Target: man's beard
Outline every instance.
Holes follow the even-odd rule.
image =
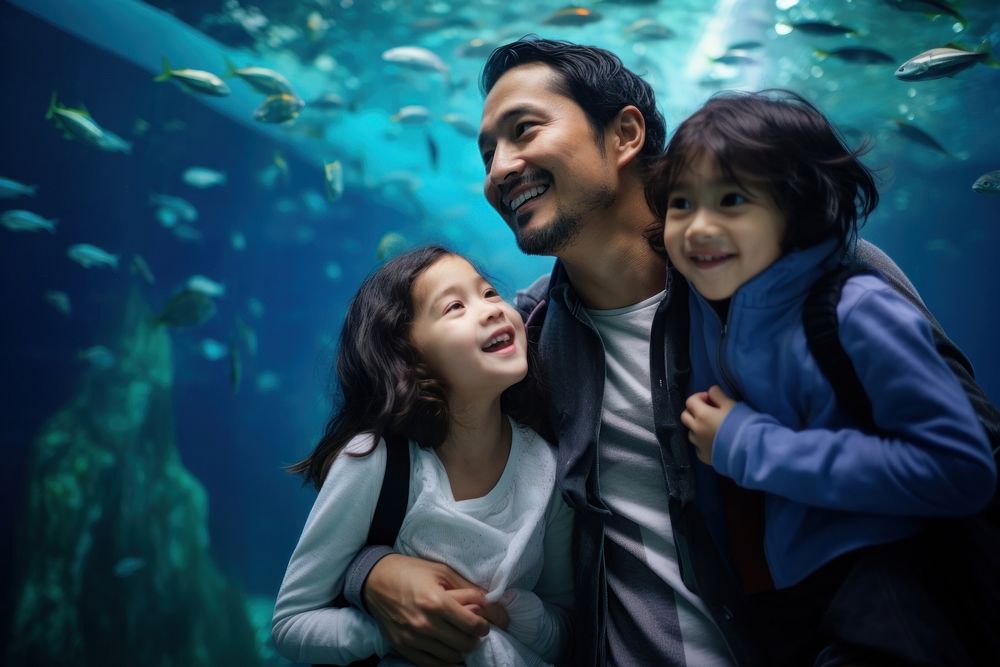
[[[519,226],[515,233],[519,249],[526,254],[551,256],[556,255],[572,243],[583,228],[583,213],[608,209],[615,203],[615,196],[612,190],[605,186],[594,193],[574,211],[557,211],[555,219],[541,229],[527,230]]]

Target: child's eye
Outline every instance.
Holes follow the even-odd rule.
[[[450,303],[445,307],[444,311],[446,314],[455,311],[462,309],[465,306],[459,301],[455,301]]]
[[[487,299],[495,298],[499,298],[499,294],[495,288],[490,287],[485,290],[483,296]]]
[[[677,197],[671,197],[668,201],[668,208],[673,209],[680,209],[684,210],[689,209],[691,205],[689,200],[683,197],[675,196]]]
[[[738,206],[747,203],[748,199],[745,195],[737,192],[725,194],[722,198],[721,204],[724,206]]]

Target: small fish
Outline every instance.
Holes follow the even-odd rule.
[[[426,107],[418,105],[408,105],[399,109],[395,114],[389,118],[393,121],[405,125],[423,125],[428,123],[432,116]]]
[[[97,144],[99,148],[107,152],[117,152],[126,154],[130,154],[132,149],[132,144],[109,130],[102,128],[103,133]]]
[[[235,321],[237,336],[251,356],[256,356],[258,349],[258,340],[255,331],[239,317],[236,317]]]
[[[228,354],[228,345],[211,338],[205,338],[199,342],[198,347],[203,357],[211,361],[216,361],[221,359]]]
[[[760,64],[758,60],[745,53],[737,52],[727,52],[720,56],[711,59],[713,62],[728,65],[755,65]]]
[[[420,71],[434,71],[450,76],[450,68],[439,56],[425,48],[417,46],[401,46],[388,49],[382,53],[381,57],[383,61]]]
[[[195,222],[198,218],[198,213],[196,208],[187,201],[179,197],[155,193],[150,195],[150,205],[168,209],[175,213],[177,217],[188,222]]]
[[[546,25],[563,26],[582,26],[599,21],[604,17],[599,13],[583,7],[571,6],[556,11],[541,22]]]
[[[26,185],[10,179],[0,177],[0,199],[11,198],[15,198],[21,196],[25,196],[34,197],[36,194],[37,186],[33,185]]]
[[[384,261],[400,253],[407,248],[408,242],[405,237],[396,232],[389,232],[381,237],[376,248],[376,256],[379,261]]]
[[[498,45],[498,42],[489,41],[479,38],[474,38],[459,46],[455,54],[463,58],[484,58],[492,53]]]
[[[224,172],[219,171],[204,167],[197,166],[193,166],[186,169],[182,174],[182,180],[187,184],[199,188],[207,188],[226,184],[227,177]]]
[[[65,292],[56,290],[49,290],[44,292],[45,299],[57,309],[61,313],[68,317],[71,313],[71,304],[69,295]]]
[[[265,95],[287,94],[296,96],[290,83],[283,75],[271,69],[256,67],[237,68],[234,63],[227,59],[227,78],[238,76],[246,82],[257,91]]]
[[[982,194],[1000,195],[1000,170],[994,170],[981,175],[975,182],[972,187],[972,191]]]
[[[202,275],[193,275],[185,282],[186,289],[200,292],[208,296],[217,298],[225,296],[226,291],[226,287],[222,284],[212,280]]]
[[[935,138],[925,131],[916,126],[902,120],[896,119],[894,121],[896,128],[903,137],[915,143],[928,147],[949,157],[954,157],[951,153],[938,142]]]
[[[154,215],[162,226],[169,229],[175,227],[178,221],[178,214],[172,209],[164,207],[158,207],[156,210]]]
[[[333,92],[326,92],[315,98],[307,104],[310,109],[318,109],[324,111],[336,111],[346,109],[353,112],[357,110],[357,103],[349,103],[341,96]]]
[[[119,257],[91,244],[82,243],[80,244],[75,244],[69,247],[67,253],[70,258],[80,264],[85,268],[108,266],[114,269],[117,269]]]
[[[457,113],[449,113],[442,116],[442,120],[462,135],[471,138],[476,138],[478,135],[478,127]]]
[[[182,289],[171,297],[161,313],[153,319],[153,323],[176,327],[182,327],[195,326],[203,323],[216,314],[217,308],[212,298],[203,292],[189,289]]]
[[[271,123],[285,123],[295,120],[300,114],[305,105],[304,101],[296,96],[284,93],[268,96],[265,100],[254,112],[253,116],[256,121]]]
[[[335,203],[343,194],[344,190],[343,169],[339,159],[329,163],[324,163],[324,178],[326,195],[328,200]]]
[[[438,145],[429,131],[425,132],[425,135],[430,162],[433,169],[437,171],[439,164],[439,152]]]
[[[801,21],[797,22],[779,22],[780,24],[792,29],[808,34],[820,36],[855,36],[859,34],[858,31],[850,27],[832,23],[816,21]]]
[[[667,27],[651,18],[642,18],[625,27],[625,32],[635,37],[646,40],[665,40],[674,38],[677,35]]]
[[[115,364],[116,360],[115,356],[105,345],[94,345],[77,353],[77,358],[91,365],[92,367],[104,370],[111,368]]]
[[[234,341],[230,341],[228,345],[228,349],[230,364],[229,372],[230,383],[233,393],[237,393],[241,383],[242,377],[242,362],[238,347]]]
[[[904,81],[914,81],[929,80],[952,76],[980,62],[996,67],[1000,64],[995,59],[989,42],[985,40],[978,50],[970,51],[956,44],[950,44],[925,51],[904,62],[895,72],[895,78]]]
[[[171,69],[168,60],[164,55],[162,63],[164,71],[152,80],[159,82],[166,81],[172,78],[177,80],[185,90],[215,96],[225,96],[230,94],[230,90],[221,78],[210,72],[192,69]]]
[[[934,19],[942,15],[948,15],[955,19],[961,26],[963,30],[968,26],[968,21],[955,7],[945,0],[885,0],[887,4],[898,10],[922,13]]]
[[[127,577],[144,568],[148,564],[145,559],[137,557],[125,557],[120,560],[114,565],[113,570],[114,575],[121,578]]]
[[[57,219],[46,219],[32,212],[25,210],[16,209],[5,211],[0,217],[0,224],[13,231],[33,231],[45,230],[54,234]]]
[[[130,264],[130,273],[134,275],[138,275],[144,279],[150,285],[155,284],[155,277],[145,259],[140,254],[133,254]]]
[[[50,100],[50,104],[45,116],[46,120],[52,120],[63,133],[66,138],[77,138],[98,146],[104,134],[104,130],[97,124],[85,109],[73,109],[59,104],[57,100],[57,93],[53,92]]]
[[[827,51],[819,49],[814,49],[814,54],[821,59],[825,59],[829,57],[833,57],[848,63],[859,64],[873,64],[892,63],[897,61],[892,56],[881,51],[867,47],[842,47],[831,51]]]
[[[748,51],[758,49],[764,46],[763,42],[752,40],[747,40],[734,43],[728,46],[727,51]]]

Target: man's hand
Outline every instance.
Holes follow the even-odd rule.
[[[484,592],[443,564],[391,553],[379,561],[370,572],[363,589],[364,602],[398,654],[422,667],[435,667],[460,664],[468,653],[477,646],[479,639],[489,632],[489,621],[478,613],[487,608]]]
[[[706,392],[698,392],[687,399],[685,411],[681,414],[681,421],[689,430],[689,440],[695,446],[698,459],[707,464],[712,465],[713,443],[717,432],[723,420],[730,410],[734,407],[735,403],[719,386],[714,385]]]

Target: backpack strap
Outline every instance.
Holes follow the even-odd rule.
[[[385,435],[387,456],[386,469],[372,522],[367,537],[366,546],[381,545],[392,546],[395,542],[406,511],[409,489],[410,457],[409,444],[406,439],[397,435]]]
[[[833,387],[839,406],[860,423],[863,429],[870,432],[879,432],[873,417],[871,403],[850,358],[840,342],[837,309],[844,285],[848,279],[856,275],[871,274],[870,270],[856,264],[841,264],[815,282],[808,293],[803,308],[803,320],[808,348],[823,374]]]

